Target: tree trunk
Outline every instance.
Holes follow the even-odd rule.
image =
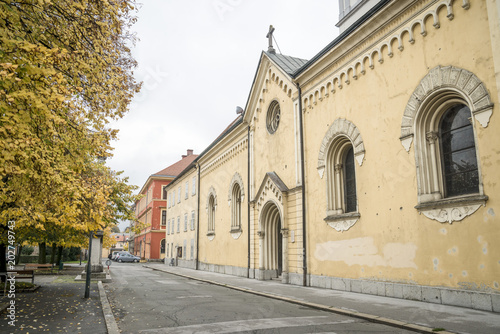
[[[58,248],[57,257],[56,264],[59,265],[61,263],[62,257],[63,246],[59,246]]]
[[[44,242],[40,242],[39,245],[39,253],[38,264],[46,264],[46,243]]]
[[[56,247],[56,243],[54,243],[56,242],[52,243],[51,256],[50,263],[52,264],[56,263],[53,261],[55,261]]]
[[[5,256],[1,256],[0,259],[0,272],[6,272],[7,270],[7,264]],[[6,254],[6,245],[2,243],[0,243],[0,254]],[[5,276],[1,275],[0,278],[1,282],[5,282],[6,278]]]
[[[23,246],[21,245],[19,245],[17,254],[16,255],[15,264],[18,265],[20,261],[20,257],[22,252]]]

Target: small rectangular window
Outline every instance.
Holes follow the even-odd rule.
[[[175,199],[176,195],[175,197],[176,194],[175,189],[172,193],[172,207],[175,206]]]
[[[191,230],[194,230],[195,228],[195,213],[194,209],[191,213]]]
[[[180,215],[177,220],[177,233],[180,233]]]
[[[163,186],[162,189],[162,199],[166,200],[167,198],[167,186]]]
[[[187,199],[189,194],[189,181],[186,181],[185,188],[185,199]]]
[[[191,246],[190,259],[193,260],[194,258],[194,239],[191,239]]]
[[[170,233],[170,218],[167,222],[167,235],[171,234]]]
[[[162,210],[162,215],[161,222],[162,228],[163,226],[163,229],[166,224],[167,212],[166,210]]]
[[[182,202],[181,201],[181,190],[182,190],[180,186],[179,185],[178,192],[178,203]]]
[[[193,177],[192,182],[192,195],[195,195],[196,193],[196,177]]]
[[[187,212],[184,217],[184,230],[186,233],[188,226],[188,217]]]

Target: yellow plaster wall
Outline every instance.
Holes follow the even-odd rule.
[[[427,21],[427,36],[423,37],[415,30],[415,44],[410,44],[405,38],[403,52],[394,47],[392,59],[385,52],[383,65],[376,62],[373,70],[367,67],[366,74],[339,89],[304,114],[305,121],[308,243],[309,274],[415,283],[425,285],[499,290],[500,276],[500,220],[499,186],[500,180],[500,151],[498,147],[500,129],[499,116],[500,111],[493,65],[490,37],[485,2],[475,0],[469,10],[463,10],[458,2],[454,5],[455,17],[451,21],[447,19],[445,10],[439,11],[440,29],[434,29],[431,19]],[[476,121],[474,125],[485,194],[490,197],[485,207],[461,221],[451,224],[438,222],[419,214],[413,206],[418,205],[414,142],[409,152],[405,151],[400,141],[402,116],[411,94],[430,70],[438,65],[445,66],[452,65],[473,72],[485,85],[495,106],[488,127],[484,128]],[[363,138],[366,152],[362,166],[356,165],[356,177],[359,211],[361,216],[357,223],[347,231],[341,233],[328,226],[323,220],[326,216],[326,175],[321,179],[316,169],[321,142],[332,122],[338,118],[345,118],[357,126]],[[306,92],[311,86],[302,88]]]
[[[246,268],[248,264],[248,214],[247,163],[248,147],[246,143],[241,150],[234,154],[227,155],[217,167],[203,171],[205,166],[214,161],[229,149],[247,138],[247,132],[243,131],[237,136],[230,136],[222,141],[223,145],[207,155],[207,159],[200,162],[202,170],[201,176],[200,203],[200,249],[199,260],[204,263],[241,267]],[[235,173],[239,173],[243,181],[244,199],[241,204],[241,223],[242,232],[238,239],[234,239],[231,235],[231,208],[228,202],[231,182]],[[211,187],[216,190],[217,204],[215,215],[215,236],[212,241],[207,237],[208,225],[207,205],[209,192]]]
[[[254,190],[258,190],[267,172],[275,172],[290,189],[296,186],[295,156],[294,111],[292,98],[286,95],[276,82],[270,80],[267,84],[267,91],[263,96],[265,102],[262,105],[262,109],[258,115],[258,120],[253,124],[255,128],[254,137],[254,157],[253,166],[255,175],[254,180]],[[266,126],[266,118],[269,105],[275,100],[279,102],[281,110],[280,122],[276,132],[272,134],[269,133]]]

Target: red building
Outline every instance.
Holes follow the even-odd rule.
[[[130,240],[133,245],[133,250],[131,246],[130,252],[144,259],[151,260],[162,260],[165,256],[165,239],[166,217],[166,191],[163,189],[198,156],[193,154],[193,150],[187,150],[187,155],[182,155],[182,159],[170,166],[154,174],[150,175],[140,191],[143,196],[140,200],[135,203],[135,212],[138,221],[145,224],[146,227],[138,234],[131,236]]]

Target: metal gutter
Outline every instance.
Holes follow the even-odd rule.
[[[248,240],[248,261],[247,278],[250,278],[250,271],[251,259],[250,250],[251,252],[250,237],[250,126],[248,126],[248,137],[247,142],[248,140],[247,149],[247,202],[247,206],[248,226],[247,230]]]
[[[302,100],[300,84],[296,81],[297,90],[298,88],[299,110],[300,138],[301,165],[301,172],[302,194],[302,228],[303,250],[303,286],[307,286],[307,252],[306,215],[306,203],[305,170],[305,163],[304,158],[305,154],[304,149],[304,134],[302,112]]]
[[[195,270],[199,270],[199,239],[200,233],[199,229],[200,223],[200,182],[201,167],[199,163],[195,166],[198,170],[198,176],[197,203],[197,217],[196,238],[196,255],[195,266]]]

